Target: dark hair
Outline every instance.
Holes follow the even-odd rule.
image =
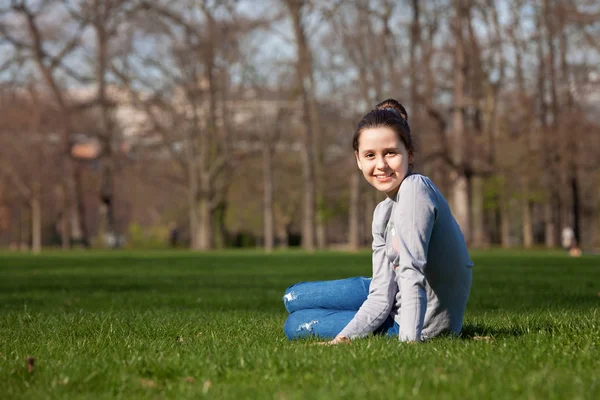
[[[358,151],[359,138],[362,132],[366,129],[381,127],[387,127],[393,130],[404,144],[408,151],[414,151],[414,147],[408,123],[408,114],[403,106],[399,102],[394,99],[388,99],[376,105],[375,109],[366,114],[359,123],[353,137],[352,145],[354,150]]]

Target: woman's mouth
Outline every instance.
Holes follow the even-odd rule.
[[[389,172],[391,173],[381,174],[374,175],[374,177],[379,181],[384,182],[390,180],[393,174],[393,172]]]

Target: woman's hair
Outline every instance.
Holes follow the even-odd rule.
[[[366,114],[359,123],[353,137],[352,145],[354,150],[358,151],[359,140],[362,132],[367,129],[382,127],[387,127],[393,130],[401,141],[403,142],[408,151],[414,151],[414,147],[408,123],[408,114],[403,106],[399,102],[394,99],[388,99],[376,105],[375,109]]]

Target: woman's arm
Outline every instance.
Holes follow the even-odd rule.
[[[399,257],[399,263],[396,274],[401,295],[400,320],[400,327],[399,340],[404,341],[420,341],[427,305],[425,269],[427,265],[427,252],[434,224],[437,218],[436,201],[436,194],[428,179],[421,175],[411,175],[402,182],[398,193],[397,204],[392,216],[395,229],[395,236],[391,241]]]
[[[394,273],[388,260],[386,254],[385,230],[391,214],[393,202],[388,200],[381,203],[375,209],[372,228],[373,240],[373,254],[372,258],[373,268],[373,277],[370,286],[368,298],[360,308],[355,316],[332,342],[336,343],[344,339],[340,338],[357,338],[365,336],[374,331],[383,323],[388,316],[394,303],[396,293],[398,288],[394,279]]]

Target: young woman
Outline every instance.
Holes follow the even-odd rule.
[[[446,333],[459,334],[471,286],[473,264],[468,253],[463,235],[443,195],[427,177],[412,172],[414,151],[406,109],[395,100],[389,99],[379,104],[360,121],[353,139],[353,146],[358,167],[368,182],[388,197],[375,208],[372,227],[373,243],[373,279],[360,277],[333,281],[303,282],[290,286],[283,296],[285,306],[290,314],[284,326],[284,332],[289,339],[311,336],[333,339],[328,344],[335,344],[375,333],[397,336],[402,341],[421,341]]]

